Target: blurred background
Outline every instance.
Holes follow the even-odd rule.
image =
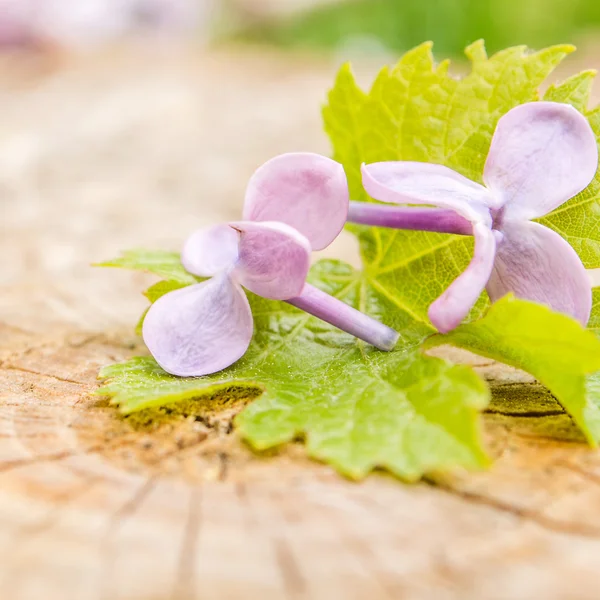
[[[360,80],[367,84],[382,64],[395,61],[400,53],[424,41],[433,40],[437,58],[453,57],[455,73],[465,69],[461,51],[468,43],[483,37],[490,53],[510,45],[523,44],[538,48],[555,43],[574,42],[580,50],[567,60],[557,76],[600,65],[600,0],[0,0],[0,285],[37,290],[44,299],[53,288],[55,315],[62,294],[70,305],[95,296],[101,298],[82,319],[89,327],[105,326],[99,319],[117,302],[114,282],[124,285],[120,299],[132,293],[138,300],[131,314],[121,306],[118,313],[129,321],[144,302],[133,290],[139,291],[139,282],[126,275],[90,270],[89,263],[112,257],[122,249],[140,246],[177,248],[194,227],[239,216],[246,182],[254,170],[268,158],[285,151],[330,152],[321,127],[320,110],[339,64],[351,60]],[[353,240],[343,237],[328,253],[356,261]],[[0,309],[15,315],[15,301],[1,301]]]
[[[535,47],[593,36],[600,25],[600,3],[596,0],[0,0],[0,43],[5,47],[22,48],[55,44],[70,47],[104,43],[133,34],[151,34],[158,36],[176,38],[184,33],[199,38],[226,41],[234,40],[287,49],[308,49],[319,52],[342,51],[357,46],[363,52],[385,51],[399,53],[428,39],[435,40],[438,51],[446,55],[460,54],[465,45],[479,38],[485,38],[490,52],[515,44],[525,44]]]
[[[395,62],[402,51],[431,39],[437,59],[451,57],[455,74],[465,70],[462,48],[483,37],[490,53],[515,43],[537,48],[557,42],[575,42],[580,50],[565,61],[556,78],[600,65],[600,0],[0,0],[0,367],[4,375],[0,382],[0,600],[51,600],[191,598],[194,586],[203,599],[241,597],[249,588],[257,598],[308,598],[315,582],[316,598],[332,598],[339,583],[352,587],[351,598],[421,597],[430,580],[445,598],[481,597],[508,571],[505,589],[539,591],[538,598],[573,598],[573,580],[585,591],[597,589],[595,528],[585,503],[596,502],[595,467],[584,448],[570,448],[568,461],[546,440],[519,433],[509,438],[502,419],[490,448],[508,460],[499,465],[499,477],[434,492],[430,484],[409,489],[378,477],[361,489],[316,466],[310,470],[297,448],[271,464],[262,453],[257,461],[220,425],[206,439],[204,424],[188,418],[175,428],[132,431],[107,403],[90,398],[99,366],[143,352],[132,329],[148,302],[140,293],[156,279],[145,274],[89,267],[133,247],[176,249],[199,226],[240,218],[246,183],[257,167],[278,153],[293,151],[331,152],[321,121],[321,108],[340,64],[350,59],[361,82],[367,85],[383,64]],[[355,239],[343,234],[325,253],[358,263]],[[416,531],[432,531],[415,545]],[[506,375],[511,391],[520,376]],[[216,488],[203,484],[228,478]],[[453,529],[443,528],[451,513]]]

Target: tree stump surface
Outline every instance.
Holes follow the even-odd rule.
[[[142,274],[93,269],[88,265],[136,246],[176,248],[193,227],[239,216],[246,179],[261,162],[280,152],[298,150],[329,152],[318,111],[335,67],[308,59],[278,58],[231,50],[208,55],[136,55],[124,52],[48,65],[30,61],[2,64],[0,96],[0,200],[2,207],[0,292],[0,598],[8,600],[163,600],[287,599],[596,600],[600,597],[600,453],[585,446],[578,431],[549,394],[529,376],[499,364],[462,354],[490,381],[495,398],[483,421],[494,466],[485,473],[456,473],[408,486],[380,472],[357,484],[306,458],[300,443],[260,455],[251,452],[229,427],[238,405],[223,415],[202,407],[197,414],[149,415],[123,419],[106,401],[94,396],[99,367],[144,352],[131,328],[146,303],[140,293],[153,279]],[[331,256],[354,257],[354,242],[347,237],[329,251]]]

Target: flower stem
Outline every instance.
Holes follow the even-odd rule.
[[[399,229],[428,231],[464,235],[472,235],[472,224],[461,216],[450,210],[425,207],[410,207],[376,204],[363,202],[351,201],[349,209],[348,222],[366,225]]]
[[[288,303],[315,316],[356,337],[384,351],[389,351],[394,348],[399,338],[398,332],[315,287],[307,283],[300,296],[287,300]]]

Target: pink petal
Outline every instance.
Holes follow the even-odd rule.
[[[475,247],[473,259],[465,271],[459,275],[441,296],[431,304],[428,313],[430,319],[433,324],[440,332],[445,333],[457,327],[467,315],[476,302],[483,291],[492,271],[496,249],[496,240],[494,232],[485,225],[479,223],[474,225],[473,232],[475,239]]]
[[[570,105],[550,102],[533,102],[513,108],[499,120],[484,169],[484,180],[489,189],[506,205],[505,216],[515,219],[531,219],[545,215],[587,187],[595,175],[598,165],[598,152],[595,136],[586,118]]]
[[[450,209],[472,222],[480,222],[491,225],[490,209],[495,207],[495,199],[486,188],[464,177],[458,173],[442,165],[414,162],[381,162],[362,166],[363,186],[372,198],[385,202],[400,204],[425,204]]]
[[[283,223],[277,222],[247,222],[230,223],[230,226],[239,232],[239,257],[232,275],[238,282],[254,293],[266,298],[281,300],[286,300],[297,296],[302,292],[310,266],[310,255],[311,249],[309,241],[295,229]]]
[[[247,188],[243,216],[244,220],[253,221],[277,221],[285,223],[296,229],[307,238],[314,250],[320,250],[328,246],[337,236],[344,226],[348,212],[349,194],[346,177],[342,165],[326,157],[310,153],[291,153],[281,155],[272,159],[259,168],[251,178]]]
[[[556,311],[571,315],[585,326],[589,319],[592,301],[591,283],[588,275],[576,252],[559,234],[535,222],[512,221],[505,223],[502,232],[504,236],[502,241],[498,246],[494,268],[488,284],[487,290],[491,300],[495,301],[510,292],[521,298],[545,304]]]
[[[226,224],[222,224],[205,228],[197,231],[188,238],[182,251],[181,260],[185,269],[192,274],[203,277],[209,277],[233,266],[238,257],[239,233]]]
[[[143,326],[143,338],[148,348],[161,367],[170,374],[181,376],[203,376],[222,370],[237,361],[247,351],[253,332],[253,319],[250,307],[244,291],[226,275],[222,274],[204,282],[168,293],[153,304],[146,315]]]

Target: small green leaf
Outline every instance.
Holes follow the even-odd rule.
[[[187,286],[189,284],[180,281],[168,280],[162,280],[153,285],[144,292],[144,296],[152,303],[154,302],[164,295],[170,292]]]
[[[154,302],[164,295],[170,292],[187,286],[189,284],[182,283],[179,281],[160,281],[153,285],[144,292],[144,296],[152,303]],[[135,333],[141,337],[144,320],[148,311],[146,309],[138,321],[135,327]]]
[[[596,379],[587,377],[600,371],[600,340],[573,319],[535,303],[519,300],[509,295],[492,305],[485,317],[478,321],[460,326],[449,334],[433,336],[426,341],[426,347],[450,344],[505,363],[529,372],[550,390],[584,433],[591,444],[596,446],[600,439],[600,383],[595,384]]]
[[[242,412],[236,420],[239,431],[254,448],[265,449],[305,436],[308,454],[330,464],[349,477],[362,478],[376,467],[382,467],[407,480],[414,480],[427,473],[459,466],[474,468],[488,464],[481,445],[479,413],[487,405],[489,393],[486,384],[468,367],[452,365],[440,359],[423,356],[418,346],[429,330],[418,323],[407,324],[389,299],[370,286],[361,273],[342,263],[324,260],[312,269],[311,281],[329,293],[393,326],[401,320],[403,337],[396,351],[388,353],[381,352],[287,304],[250,296],[255,322],[255,334],[247,354],[230,368],[209,377],[185,379],[168,375],[149,357],[139,358],[105,368],[100,375],[108,381],[98,392],[112,397],[125,413],[193,398],[202,399],[221,391],[226,394],[242,388],[250,398],[264,389],[265,393]]]
[[[141,336],[142,336],[143,332],[143,326],[145,318],[149,309],[146,309],[142,314],[139,319],[135,326],[134,330],[136,335]]]
[[[137,249],[123,252],[122,257],[94,265],[94,266],[146,271],[167,279],[153,285],[143,293],[151,304],[167,293],[194,283],[202,282],[202,278],[196,277],[188,273],[183,267],[178,253],[155,250]],[[135,333],[141,336],[143,324],[147,311],[143,312],[135,327]]]
[[[187,284],[176,281],[159,281],[144,292],[144,296],[152,303],[154,302],[164,295],[170,292],[187,286]],[[135,327],[135,333],[138,335],[142,335],[143,324],[147,313],[147,309],[141,316]]]
[[[145,271],[155,274],[164,279],[184,285],[187,285],[199,282],[201,279],[194,276],[187,272],[183,267],[180,260],[180,255],[175,252],[169,252],[158,250],[135,249],[124,252],[122,257],[93,265],[100,267],[111,267]]]

